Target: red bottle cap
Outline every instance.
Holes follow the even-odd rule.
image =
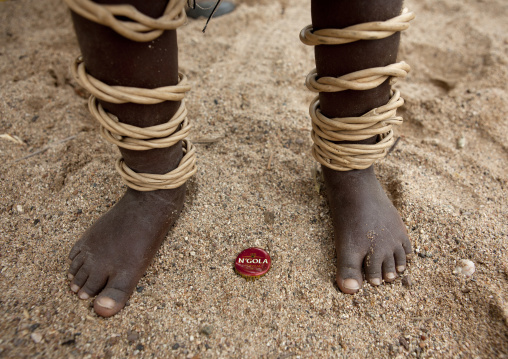
[[[242,251],[237,257],[235,261],[235,269],[238,274],[247,279],[256,279],[266,274],[269,270],[271,266],[271,259],[268,253],[264,250],[260,248],[253,247]]]

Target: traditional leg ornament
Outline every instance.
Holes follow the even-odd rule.
[[[378,159],[384,157],[394,142],[392,126],[402,123],[402,117],[396,115],[396,109],[404,104],[398,90],[392,91],[392,96],[387,104],[372,110],[360,117],[328,118],[321,113],[319,106],[319,95],[312,101],[310,107],[310,113],[312,120],[312,138],[314,143],[312,152],[315,159],[323,165],[337,171],[347,171],[355,169],[365,169],[369,167]],[[383,22],[371,22],[352,26],[342,29],[324,29],[313,32],[311,24],[300,32],[300,40],[307,45],[338,45],[360,40],[373,40],[385,38],[399,31],[403,31],[409,27],[409,21],[414,18],[414,14],[405,8],[401,15]],[[392,85],[399,78],[404,78],[411,68],[404,61],[383,67],[372,68],[354,72],[337,78],[331,77],[322,77],[318,79],[317,70],[312,70],[306,78],[306,85],[312,92],[337,92],[347,90],[367,90],[372,89],[380,85],[389,78]],[[374,144],[336,143],[343,141],[359,141],[367,139],[377,135],[378,141]]]
[[[140,12],[133,5],[103,5],[95,3],[89,0],[64,0],[71,10],[83,17],[89,20],[111,28],[121,35],[133,41],[142,42],[146,42],[154,40],[162,34],[164,30],[174,30],[181,26],[185,23],[186,19],[185,8],[186,0],[170,0],[163,14],[160,18],[154,19]],[[128,20],[119,20],[117,16],[126,17]]]
[[[123,148],[139,151],[170,147],[183,140],[184,155],[177,168],[166,174],[137,173],[130,169],[120,157],[116,163],[116,168],[125,183],[130,187],[139,191],[151,191],[161,189],[172,189],[182,186],[196,171],[196,149],[186,138],[190,131],[184,97],[190,89],[186,76],[180,73],[178,85],[149,89],[120,86],[110,86],[91,76],[86,69],[81,55],[72,66],[73,77],[90,93],[89,104],[90,113],[101,123],[101,135],[109,142]],[[100,5],[87,0],[65,0],[72,10],[88,19],[110,27],[123,36],[134,41],[150,41],[161,35],[164,30],[175,29],[185,22],[185,0],[173,0],[169,1],[164,15],[158,19],[153,19],[137,11],[132,5]],[[143,128],[120,122],[117,117],[104,109],[97,99],[115,104],[132,103],[147,105],[160,103],[166,101],[181,101],[180,107],[170,120],[163,124]],[[126,16],[133,21],[121,21],[114,16]]]

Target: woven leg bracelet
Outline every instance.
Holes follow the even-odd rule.
[[[402,123],[402,118],[396,115],[396,111],[404,102],[398,90],[392,90],[392,96],[386,105],[373,109],[361,117],[328,118],[321,113],[319,106],[319,94],[310,104],[310,114],[312,121],[312,138],[314,143],[312,153],[315,159],[323,165],[337,171],[344,171],[369,168],[376,160],[384,157],[394,142],[392,126]],[[375,40],[385,38],[399,31],[403,31],[409,27],[409,22],[414,18],[414,14],[404,9],[401,15],[382,22],[372,22],[354,25],[343,29],[324,29],[313,32],[311,24],[300,32],[300,40],[307,45],[338,45],[361,40]],[[347,90],[367,90],[372,89],[380,85],[389,78],[392,85],[399,78],[404,78],[411,68],[404,61],[383,67],[372,68],[354,72],[337,78],[331,77],[324,77],[318,78],[316,69],[312,70],[306,78],[306,85],[312,92],[337,92]],[[377,143],[372,144],[336,143],[343,141],[360,141],[377,136]]]
[[[178,85],[152,89],[118,86],[110,86],[91,76],[87,71],[82,57],[78,57],[72,67],[73,75],[80,85],[90,92],[89,107],[91,113],[99,122],[101,135],[109,142],[122,148],[139,151],[171,147],[183,140],[184,155],[177,168],[165,174],[136,173],[126,165],[122,158],[117,159],[116,168],[125,183],[130,187],[139,191],[151,191],[161,189],[172,189],[182,186],[196,171],[196,150],[190,141],[186,140],[191,128],[188,121],[184,98],[190,87],[187,78],[180,72]],[[101,5],[88,0],[65,0],[69,7],[78,14],[90,20],[109,27],[121,35],[133,41],[144,42],[153,40],[162,34],[164,30],[173,30],[182,25],[186,20],[185,9],[185,0],[170,0],[162,16],[157,19],[153,19],[139,12],[132,5]],[[116,116],[106,111],[96,99],[116,104],[131,103],[147,105],[160,103],[166,101],[181,101],[180,107],[169,121],[159,125],[143,128],[121,123]],[[129,18],[122,21],[117,17]]]

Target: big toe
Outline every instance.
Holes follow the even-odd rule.
[[[104,317],[109,317],[114,315],[120,311],[125,305],[130,296],[131,293],[118,289],[110,287],[106,287],[97,297],[94,302],[94,309],[97,314]]]
[[[362,264],[361,260],[357,261],[343,260],[338,262],[336,280],[337,284],[342,292],[349,294],[353,294],[357,292],[361,287],[363,279],[362,272]]]

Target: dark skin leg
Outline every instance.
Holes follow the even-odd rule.
[[[362,287],[363,273],[371,285],[380,285],[382,281],[391,282],[406,268],[406,254],[412,252],[406,229],[397,211],[386,195],[377,179],[372,166],[367,169],[341,172],[332,170],[323,166],[324,178],[333,221],[337,259],[337,269],[336,280],[339,287],[343,292],[352,294]],[[400,33],[381,40],[359,41],[347,44],[331,46],[315,46],[316,65],[319,76],[339,76],[366,68],[384,66],[396,62]],[[401,13],[402,0],[312,0],[312,22],[315,30],[326,28],[341,28],[364,22],[386,20]],[[335,117],[360,116],[374,108],[386,104],[390,96],[390,87],[387,81],[380,86],[371,90],[361,91],[346,91],[335,93],[320,93],[320,105],[323,114],[330,118]],[[363,141],[363,143],[375,143],[375,138]]]
[[[71,261],[69,272],[71,289],[83,300],[98,295],[93,305],[96,313],[105,317],[112,316],[122,309],[152,260],[172,225],[178,217],[184,202],[185,186],[172,190],[160,190],[148,192],[139,192],[129,188],[117,204],[90,227],[72,248],[69,257]],[[78,40],[87,69],[93,76],[108,84],[148,88],[152,88],[176,84],[178,80],[178,55],[176,31],[168,31],[152,42],[140,43],[127,40],[110,29],[87,20],[73,13],[72,16]],[[168,102],[154,105],[116,104],[101,102],[106,110],[116,115],[123,122],[142,127],[148,127],[168,121],[178,108],[180,102]],[[142,151],[121,150],[127,165],[134,171],[160,174],[168,172],[177,167],[182,155],[182,147],[180,143],[170,148]],[[167,0],[97,0],[98,3],[132,4],[139,10],[152,17],[159,17],[167,4]]]

